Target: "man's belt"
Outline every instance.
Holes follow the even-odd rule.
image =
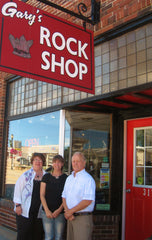
[[[74,216],[78,216],[91,215],[93,213],[91,212],[78,212],[73,214]]]

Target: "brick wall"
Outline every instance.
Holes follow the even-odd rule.
[[[94,215],[93,218],[94,226],[92,240],[101,240],[99,239],[106,240],[118,240],[119,238],[119,233],[120,217],[117,215]]]
[[[106,240],[118,240],[119,238],[119,220],[120,220],[119,216],[115,215],[110,216],[106,215],[94,215],[93,217],[94,227],[93,231],[92,240],[101,240],[99,239]],[[1,199],[0,202],[0,225],[11,229],[15,231],[16,231],[16,221],[15,214],[13,210],[13,205],[12,201]],[[65,235],[66,237],[66,232]]]
[[[0,225],[1,225],[10,229],[16,231],[16,219],[15,214],[13,210],[14,205],[13,202],[5,199],[0,199]]]
[[[87,24],[87,28],[94,30],[94,35],[97,36],[117,26],[142,15],[148,12],[152,12],[152,0],[100,0],[100,21],[96,26],[95,24],[94,28],[89,24]],[[91,6],[91,0],[67,0],[69,1],[61,0],[56,0],[52,1],[50,1],[72,11],[73,11],[78,14],[78,4],[83,2],[87,7],[87,12],[82,15],[89,16],[91,12],[91,10],[90,12]],[[48,12],[75,23],[82,26],[82,20],[76,19],[76,18],[51,7],[39,2],[33,3],[34,1],[33,0],[29,0],[28,3]]]
[[[148,12],[152,11],[152,1],[150,0],[133,0],[135,1],[129,0],[113,0],[105,1],[107,0],[102,0],[101,3],[101,9],[100,11],[101,15],[101,19],[100,23],[96,26],[95,27],[95,36],[96,36],[109,30],[119,25],[142,15]]]
[[[4,147],[3,144],[3,139],[4,125],[5,109],[6,92],[6,81],[4,80],[5,74],[0,72],[0,192],[2,192],[2,188],[5,174],[3,167],[4,166],[4,162],[3,162],[4,160],[2,156],[2,148]]]

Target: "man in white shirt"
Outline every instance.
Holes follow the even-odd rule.
[[[84,155],[80,152],[75,152],[72,158],[72,164],[73,170],[72,174],[68,177],[65,183],[64,189],[62,194],[64,210],[65,210],[65,217],[68,221],[67,230],[67,240],[90,240],[91,238],[93,226],[92,217],[92,212],[94,208],[95,200],[95,182],[91,175],[86,172],[85,169],[86,161]]]

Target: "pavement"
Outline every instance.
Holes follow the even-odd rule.
[[[0,240],[16,240],[17,238],[17,233],[14,231],[2,226],[0,226]]]

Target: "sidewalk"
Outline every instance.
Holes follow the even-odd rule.
[[[2,226],[0,226],[0,240],[16,240],[17,233],[14,231],[9,229]]]

